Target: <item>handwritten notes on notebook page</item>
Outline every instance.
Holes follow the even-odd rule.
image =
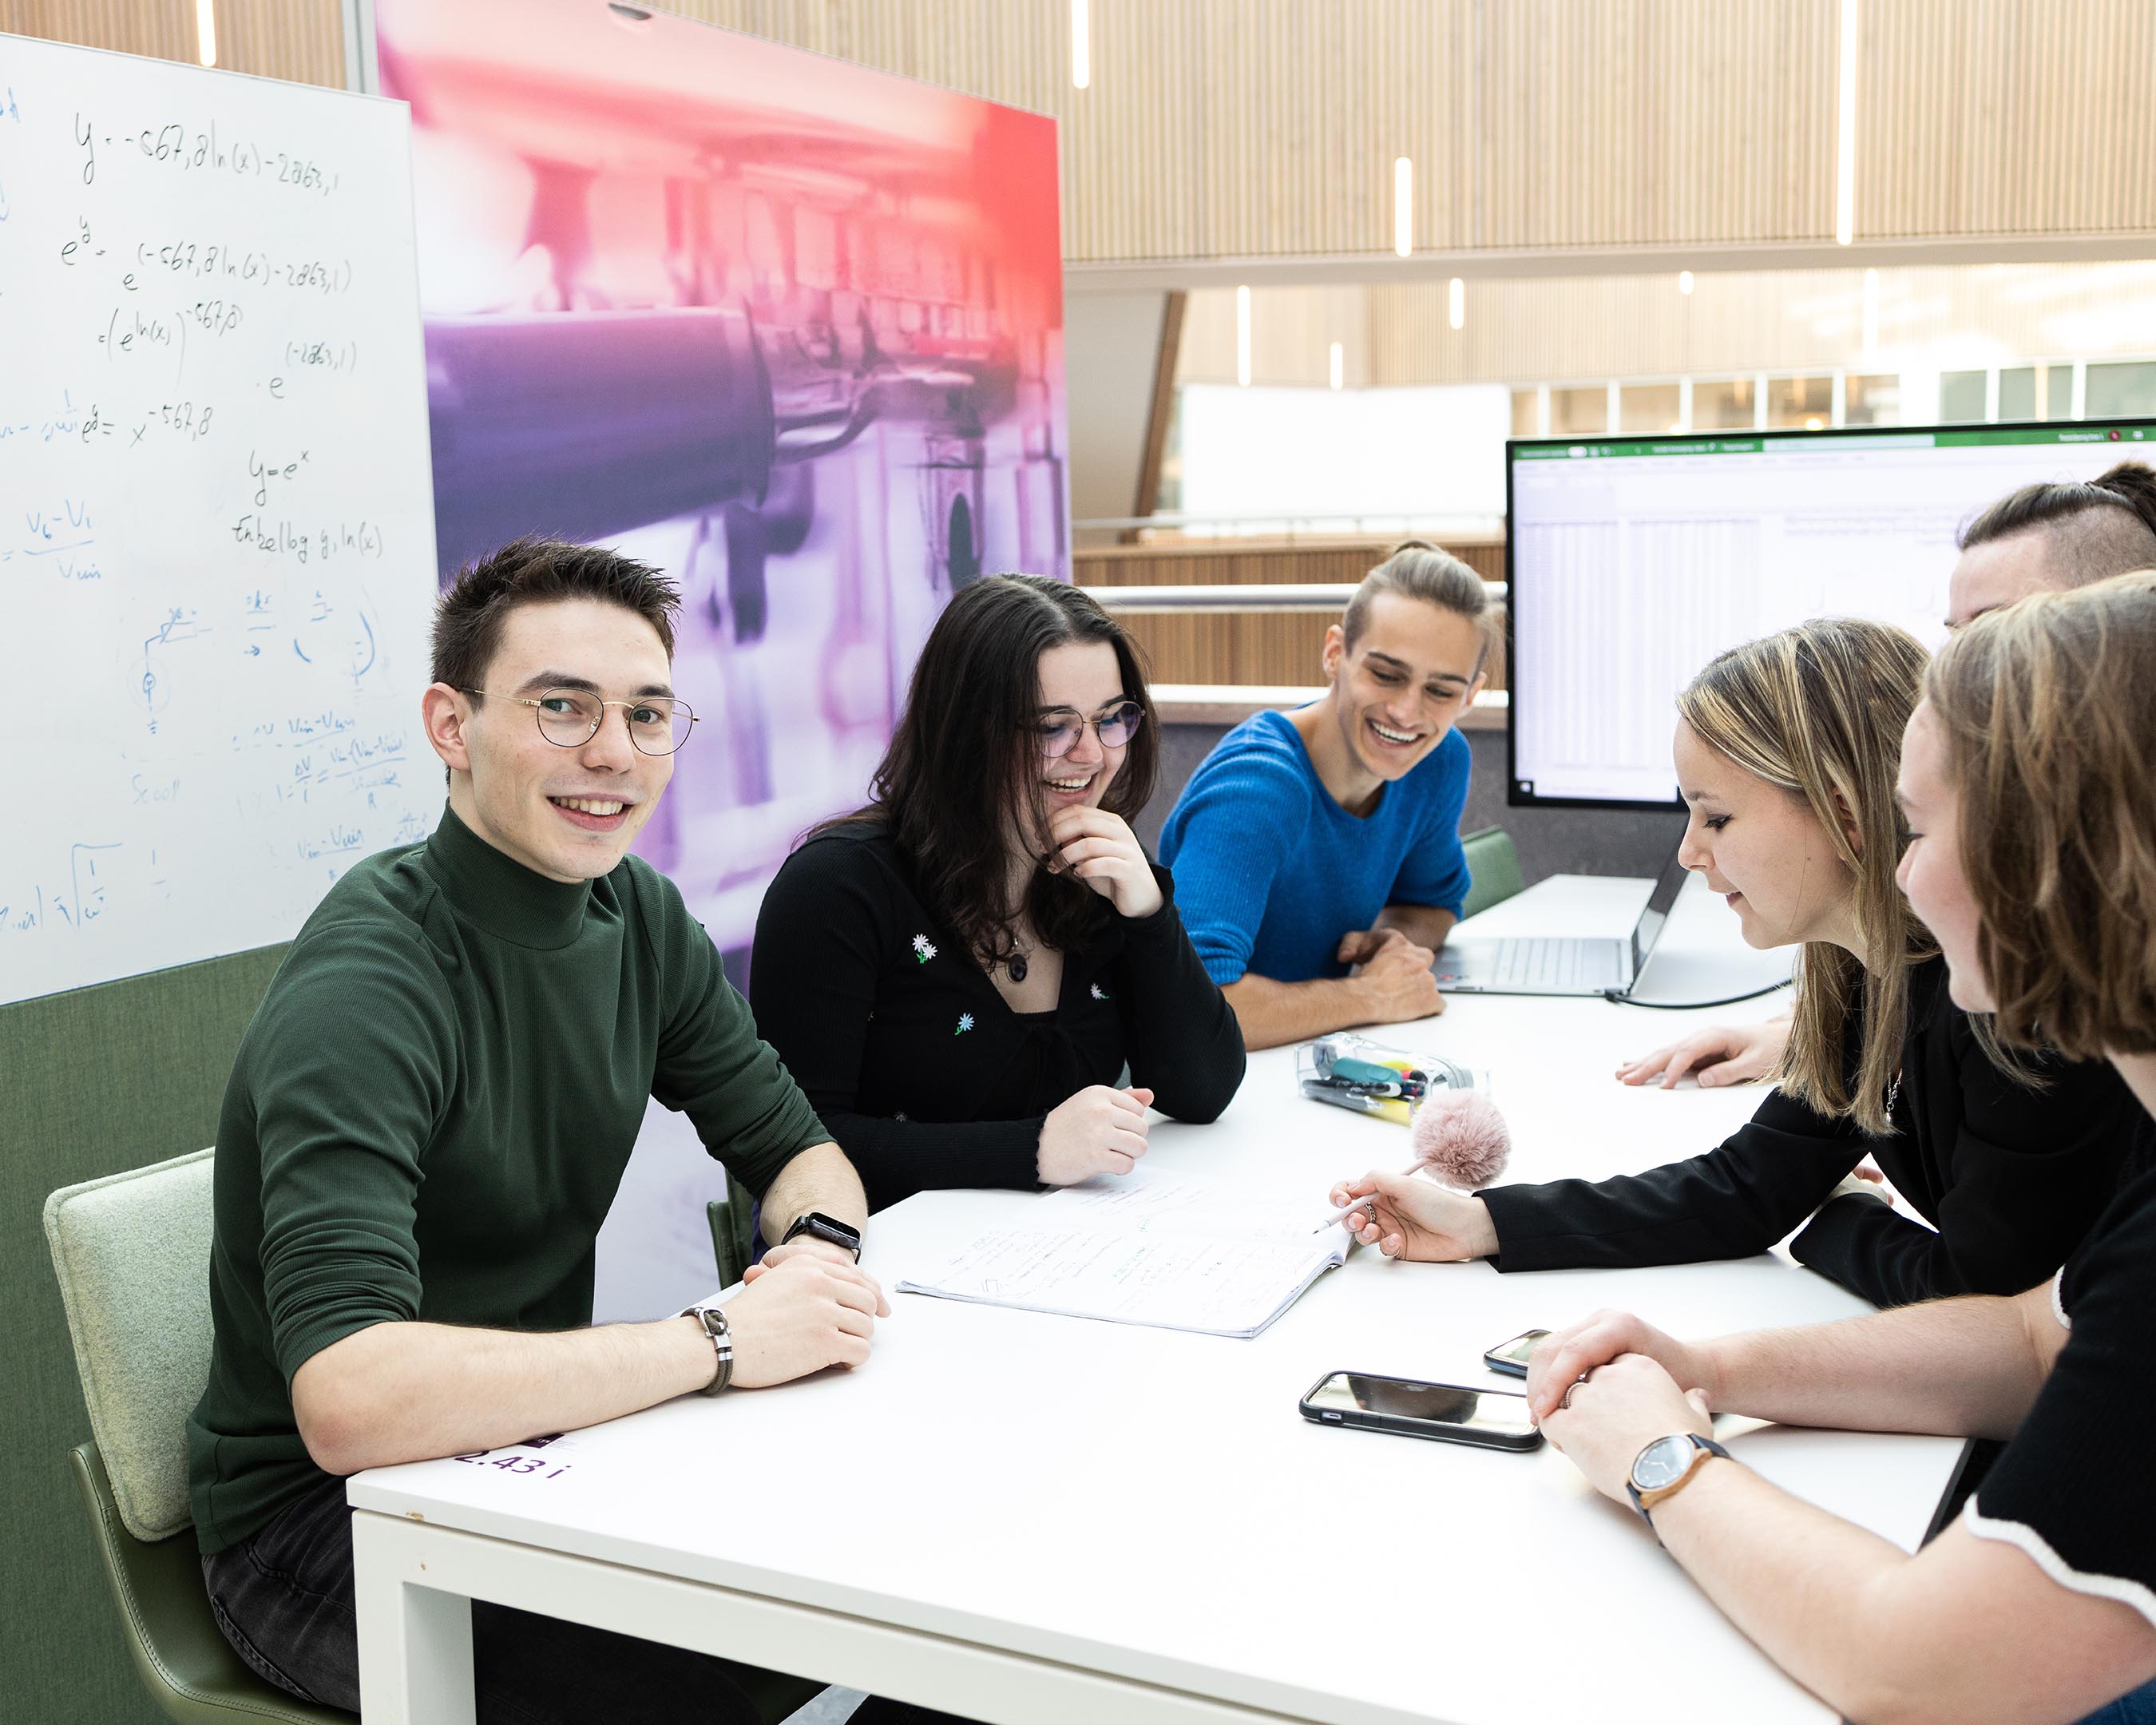
[[[360,856],[428,832],[443,799],[439,769],[418,730],[434,578],[430,471],[412,210],[408,115],[401,104],[0,34],[0,675],[12,767],[0,872],[0,1003],[290,939],[331,884]]]
[[[1327,1269],[1344,1261],[1350,1238],[1342,1226],[1312,1232],[1326,1212],[1307,1195],[1254,1191],[1241,1183],[1145,1171],[1118,1180],[1098,1179],[1032,1199],[1024,1223],[985,1232],[932,1274],[898,1282],[904,1292],[1127,1323],[1249,1338],[1262,1332]]]

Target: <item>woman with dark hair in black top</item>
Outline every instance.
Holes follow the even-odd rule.
[[[1151,796],[1157,757],[1144,680],[1132,642],[1096,603],[1070,585],[1043,577],[999,575],[973,583],[952,600],[930,634],[867,807],[816,830],[785,863],[764,898],[756,935],[749,996],[759,1027],[860,1173],[873,1208],[932,1188],[1053,1186],[1132,1169],[1146,1148],[1147,1107],[1196,1123],[1215,1119],[1240,1086],[1245,1059],[1236,1019],[1192,949],[1173,902],[1171,876],[1148,860],[1127,824]]]

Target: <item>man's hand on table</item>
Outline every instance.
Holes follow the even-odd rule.
[[[741,1388],[758,1388],[783,1383],[832,1366],[857,1367],[869,1358],[875,1321],[891,1311],[877,1282],[852,1262],[850,1255],[829,1245],[801,1240],[776,1249],[747,1272],[745,1289],[725,1307],[733,1346],[733,1384]]]
[[[1367,1216],[1350,1215],[1344,1220],[1352,1235],[1363,1245],[1375,1244],[1386,1256],[1422,1261],[1456,1261],[1494,1255],[1499,1248],[1495,1228],[1481,1200],[1415,1174],[1374,1170],[1355,1180],[1336,1184],[1330,1195],[1336,1209],[1367,1197],[1373,1199]]]
[[[852,1253],[835,1242],[816,1235],[803,1234],[790,1241],[767,1249],[759,1262],[749,1267],[744,1276],[744,1282],[753,1282],[759,1276],[793,1259],[806,1255],[851,1268],[856,1262]]]
[[[1445,1009],[1433,973],[1434,952],[1412,942],[1397,928],[1351,932],[1342,938],[1336,952],[1337,962],[1353,967],[1349,978],[1369,1023],[1401,1023],[1440,1014]]]

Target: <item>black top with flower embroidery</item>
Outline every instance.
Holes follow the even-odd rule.
[[[1045,1114],[1086,1086],[1116,1083],[1127,1063],[1131,1085],[1152,1088],[1159,1111],[1197,1124],[1214,1120],[1235,1093],[1245,1066],[1240,1025],[1192,948],[1173,903],[1171,876],[1156,865],[1164,903],[1147,918],[1112,918],[1083,949],[1065,952],[1059,1003],[1052,1014],[1016,1014],[956,937],[926,909],[887,829],[863,821],[819,834],[788,860],[767,893],[758,916],[748,992],[758,1027],[863,1177],[871,1208],[882,1208],[923,1189],[1035,1186],[1038,1141]]]

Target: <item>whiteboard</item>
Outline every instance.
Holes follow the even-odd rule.
[[[382,100],[0,34],[0,729],[9,763],[0,829],[0,1003],[288,940],[341,873],[368,853],[426,835],[444,800],[440,773],[418,723],[434,579],[429,459],[413,225],[408,110]]]

